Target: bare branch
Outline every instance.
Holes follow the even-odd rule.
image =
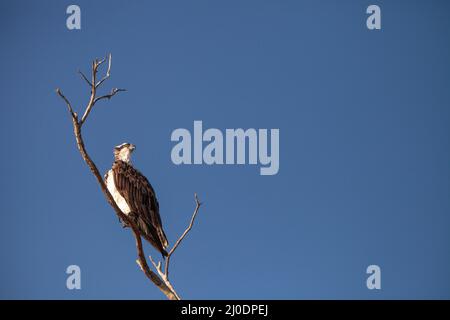
[[[138,258],[136,261],[146,276],[171,300],[180,300],[180,296],[176,292],[168,278],[168,271],[171,256],[192,228],[201,204],[195,193],[195,200],[196,206],[189,225],[183,233],[178,239],[168,254],[165,266],[165,271],[163,272],[160,261],[157,265],[150,256],[150,260],[158,274],[152,271],[147,262],[143,249],[141,236],[138,228],[132,219],[125,215],[117,205],[104,182],[97,167],[88,154],[85,147],[81,132],[82,126],[87,119],[95,103],[103,99],[109,99],[119,92],[126,91],[125,89],[113,88],[110,93],[99,97],[96,96],[97,88],[106,80],[110,77],[111,61],[111,54],[106,58],[101,60],[95,59],[92,63],[91,74],[92,72],[92,78],[91,82],[80,70],[79,72],[84,80],[91,86],[91,94],[84,113],[81,120],[79,122],[77,113],[73,109],[71,104],[68,99],[64,96],[60,89],[56,89],[56,93],[63,99],[67,106],[72,118],[74,133],[78,149],[83,159],[96,179],[106,199],[120,219],[130,226],[136,241],[136,247]],[[106,74],[99,82],[96,82],[98,69],[100,65],[104,63],[108,57],[108,67]]]
[[[72,115],[72,118],[77,118],[77,114],[74,112],[72,107],[70,103],[67,98],[63,95],[62,91],[58,88],[57,87],[56,92],[65,102],[68,108],[69,113]]]
[[[82,77],[88,84],[91,88],[92,86],[92,84],[91,83],[83,73],[79,70],[78,71],[78,72]]]
[[[167,279],[168,279],[169,275],[169,269],[170,259],[172,255],[189,232],[192,228],[194,224],[197,214],[202,203],[198,200],[197,194],[194,194],[194,195],[196,206],[194,211],[189,225],[183,233],[178,239],[174,245],[169,252],[167,257],[166,259],[165,268],[165,272],[164,272]]]
[[[80,122],[81,127],[83,125],[96,102],[103,99],[109,99],[113,97],[116,93],[127,90],[123,89],[113,88],[109,94],[100,97],[96,97],[97,89],[102,83],[110,77],[111,63],[112,59],[112,55],[110,53],[106,59],[106,57],[101,60],[94,60],[92,64],[92,81],[90,82],[91,88],[91,95],[89,101],[87,105],[84,113]],[[108,57],[108,68],[105,76],[97,83],[97,75],[99,66],[105,62]]]
[[[99,66],[105,62],[107,58],[106,56],[105,58],[103,58],[100,60],[96,59],[95,61],[97,65],[98,66]]]
[[[100,100],[104,99],[108,99],[108,100],[112,97],[117,93],[126,91],[126,89],[117,88],[113,88],[109,94],[105,95],[95,98],[94,103],[94,104]]]
[[[112,58],[111,54],[109,54],[108,57],[108,68],[106,74],[96,85],[97,88],[107,79],[110,77],[111,62]]]

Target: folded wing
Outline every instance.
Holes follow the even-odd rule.
[[[135,223],[137,224],[142,236],[146,239],[158,250],[164,255],[167,255],[166,249],[168,245],[167,238],[163,230],[159,209],[159,205],[153,188],[145,176],[128,163],[121,161],[117,161],[113,164],[114,182],[118,191],[126,201],[130,209],[130,218],[134,219]]]

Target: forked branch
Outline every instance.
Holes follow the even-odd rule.
[[[201,204],[198,199],[197,194],[194,194],[195,201],[196,205],[194,212],[191,218],[189,226],[186,229],[176,242],[169,252],[168,251],[168,255],[166,259],[165,268],[165,273],[167,279],[169,275],[169,269],[170,259],[172,255],[178,247],[183,239],[184,239],[191,229],[192,229],[193,225]]]

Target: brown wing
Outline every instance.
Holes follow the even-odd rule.
[[[150,242],[164,255],[165,249],[168,245],[167,239],[162,227],[161,218],[159,212],[159,205],[154,190],[148,180],[137,170],[130,165],[122,161],[117,161],[113,164],[114,182],[119,193],[123,196],[130,208],[132,217],[135,218],[141,232],[144,236]]]

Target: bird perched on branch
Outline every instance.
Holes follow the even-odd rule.
[[[135,145],[128,143],[124,143],[114,148],[114,162],[112,168],[105,174],[105,183],[116,203],[123,213],[132,219],[138,228],[141,235],[148,241],[162,254],[163,258],[168,255],[166,249],[168,245],[167,239],[162,227],[161,218],[159,212],[159,205],[153,188],[145,176],[132,166],[131,161],[131,154],[135,149]],[[124,228],[129,226],[122,221]]]

